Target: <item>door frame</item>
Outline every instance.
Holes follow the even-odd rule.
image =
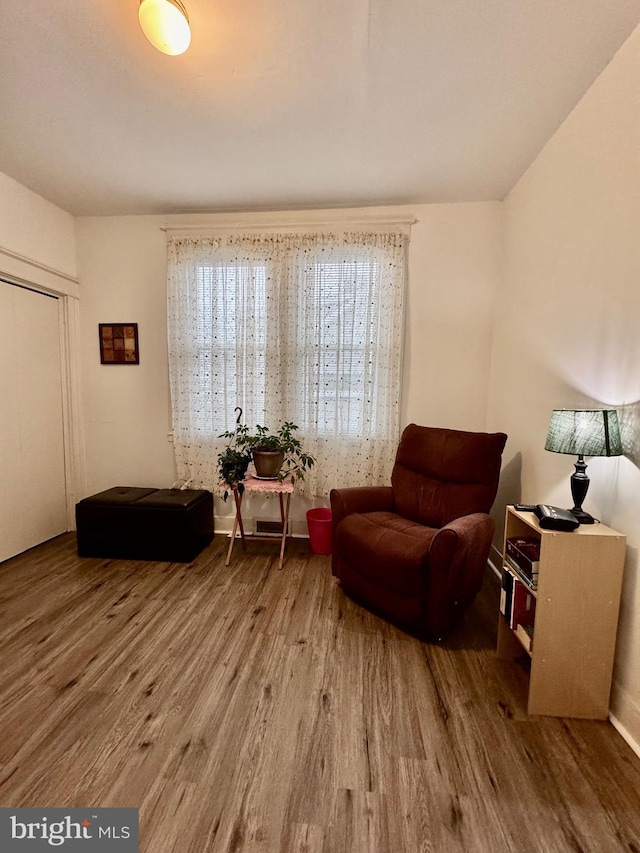
[[[25,287],[31,290],[57,297],[59,304],[59,317],[64,455],[67,529],[75,531],[75,506],[78,500],[86,494],[86,473],[80,385],[79,354],[79,308],[80,286],[77,278],[6,249],[0,246],[0,278],[9,284]]]

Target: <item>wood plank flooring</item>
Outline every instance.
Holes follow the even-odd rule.
[[[525,669],[495,659],[498,584],[490,577],[459,632],[443,645],[421,643],[347,600],[330,573],[330,558],[311,555],[305,541],[291,544],[282,572],[277,570],[277,547],[254,543],[244,556],[239,546],[228,569],[223,566],[227,539],[220,536],[190,565],[77,558],[71,533],[0,565],[0,806],[127,806],[140,808],[141,850],[145,853],[490,853],[611,853],[640,851],[640,761],[608,723],[527,717]]]

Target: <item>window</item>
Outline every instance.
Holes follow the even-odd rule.
[[[298,396],[300,406],[298,412],[299,423],[307,430],[315,430],[322,436],[343,436],[355,439],[364,437],[367,408],[371,408],[370,430],[374,436],[383,424],[378,424],[376,417],[377,375],[378,360],[374,359],[371,351],[377,348],[380,267],[374,260],[346,260],[341,263],[316,261],[305,270],[304,291],[298,334],[298,363],[305,366],[301,373],[307,385]]]
[[[255,376],[251,384],[250,392],[257,415],[265,411],[265,375],[268,341],[266,317],[266,269],[265,265],[230,266],[223,263],[219,266],[197,266],[197,329],[193,356],[194,388],[200,404],[194,409],[194,429],[202,435],[216,437],[233,426],[236,416],[233,409],[243,403],[247,390],[247,379],[251,371],[247,361],[252,357]],[[250,349],[246,344],[248,338],[254,343]]]
[[[247,235],[213,238],[173,238],[169,245],[169,340],[174,442],[180,475],[212,488],[220,433],[234,427],[236,406],[243,409],[243,421],[252,426],[259,423],[274,428],[284,419],[298,423],[305,447],[319,459],[305,487],[308,494],[326,494],[333,484],[356,485],[387,480],[397,446],[405,236],[394,232],[390,234],[342,235]]]

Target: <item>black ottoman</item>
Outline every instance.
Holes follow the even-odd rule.
[[[79,555],[85,557],[102,557],[173,562],[191,562],[212,539],[214,534],[212,492],[205,490],[191,490],[115,487],[82,500],[76,506],[77,543]]]

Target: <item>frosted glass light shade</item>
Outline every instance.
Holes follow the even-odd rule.
[[[140,0],[139,13],[139,21],[144,34],[154,47],[168,55],[178,55],[184,53],[189,46],[191,39],[191,33],[186,9],[179,0]]]

